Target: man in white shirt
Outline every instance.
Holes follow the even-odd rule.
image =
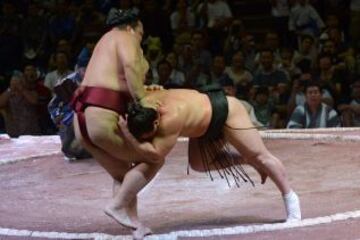
[[[58,80],[63,78],[69,74],[71,73],[71,71],[68,67],[68,60],[67,55],[63,52],[57,52],[55,62],[56,60],[56,69],[53,71],[46,74],[44,82],[44,85],[50,89],[53,92],[55,86]]]

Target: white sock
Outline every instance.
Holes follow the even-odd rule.
[[[284,195],[283,196],[284,201],[287,214],[287,218],[286,221],[292,221],[301,220],[301,215],[300,202],[297,194],[292,190],[290,192]]]

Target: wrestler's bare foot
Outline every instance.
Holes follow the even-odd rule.
[[[133,229],[137,229],[138,225],[139,225],[137,221],[132,220],[130,215],[128,214],[129,210],[130,209],[115,207],[110,205],[104,209],[104,212],[109,216],[115,220],[120,224],[126,227],[132,228]]]
[[[141,224],[140,225],[134,232],[133,230],[133,239],[136,240],[140,240],[144,238],[146,236],[152,234],[152,233],[151,229]]]

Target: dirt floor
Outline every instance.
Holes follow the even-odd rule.
[[[257,239],[296,240],[305,239],[330,240],[353,240],[360,239],[360,180],[359,176],[360,164],[359,142],[312,140],[265,140],[266,147],[285,164],[292,187],[300,196],[304,220],[294,225],[284,224],[285,212],[280,193],[269,178],[265,185],[260,184],[258,175],[251,167],[245,167],[257,186],[245,183],[239,187],[228,187],[226,181],[217,177],[213,182],[205,174],[192,171],[187,176],[187,142],[179,142],[168,157],[164,166],[153,181],[139,194],[139,211],[141,219],[155,232],[149,239],[233,239],[252,240]],[[59,150],[59,139],[53,137],[26,137],[16,140],[0,139],[0,239],[18,240],[23,239],[103,239],[131,239],[131,232],[124,228],[105,215],[102,210],[111,199],[112,179],[93,159],[71,162],[65,161]],[[351,131],[348,135],[359,135],[360,131]]]

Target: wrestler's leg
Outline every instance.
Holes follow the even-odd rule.
[[[78,121],[75,115],[74,122],[74,128],[76,137],[84,148],[87,149],[102,167],[112,176],[114,180],[113,191],[113,195],[115,196],[116,191],[118,191],[119,187],[123,181],[125,174],[129,171],[131,167],[130,163],[125,162],[111,156],[105,152],[101,149],[94,146],[86,142],[81,135],[79,131]],[[116,220],[119,223],[127,227],[136,228],[138,224],[138,218],[136,208],[136,198],[130,205],[126,206],[120,202],[115,202],[118,200],[114,197],[112,203],[107,207],[105,209],[105,213]],[[109,206],[115,206],[124,206],[122,207],[117,207],[116,209],[112,208],[109,212]]]
[[[208,170],[215,170],[229,167],[231,167],[225,164],[230,163],[235,163],[248,164],[252,166],[259,174],[261,178],[261,184],[264,184],[267,178],[267,174],[254,162],[247,162],[237,151],[236,153],[231,151],[230,153],[228,152],[225,154],[230,154],[231,156],[235,161],[225,161],[223,165],[215,167],[215,165],[213,164],[208,165],[205,167],[203,162],[203,158],[202,158],[199,144],[199,140],[195,138],[190,138],[189,141],[188,148],[188,152],[189,164],[192,169],[196,171],[202,172],[206,172]],[[218,155],[217,158],[221,159],[226,157],[227,156]],[[214,162],[210,159],[208,159],[209,162]]]
[[[163,164],[163,160],[162,162],[154,164],[140,163],[135,166],[129,171],[127,172],[121,185],[118,191],[116,191],[115,199],[114,203],[121,203],[127,205],[131,205],[135,198],[136,202],[136,197],[139,192],[151,181]],[[133,235],[137,239],[142,239],[146,235],[150,234],[151,230],[145,226],[139,221],[137,223],[137,228]],[[112,206],[116,209],[117,206]],[[136,208],[131,208],[136,211]],[[137,212],[135,212],[135,213],[137,217]]]
[[[112,111],[106,109],[95,107],[89,107],[85,109],[86,124],[87,130],[90,138],[93,143],[98,147],[102,149],[106,152],[113,157],[118,159],[129,163],[133,162],[136,157],[136,152],[131,145],[125,143],[120,130],[118,126],[119,116],[118,114]],[[145,157],[141,162],[146,162]]]
[[[256,129],[242,130],[235,130],[224,126],[224,133],[227,140],[249,161],[254,163],[265,171],[274,182],[283,195],[288,216],[287,220],[301,219],[301,215],[299,201],[297,196],[291,189],[284,166],[280,161],[268,151],[263,142],[259,133]],[[225,124],[233,128],[250,128],[253,126],[245,109],[241,103],[237,99],[228,97],[229,107],[229,116]]]

